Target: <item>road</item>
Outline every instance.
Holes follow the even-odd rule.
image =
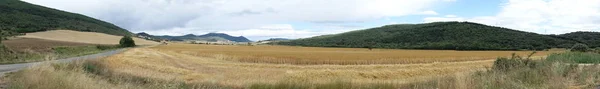
[[[39,62],[26,63],[16,64],[10,64],[0,65],[0,76],[4,76],[5,72],[6,73],[17,71],[27,67],[35,65],[46,62],[57,63],[63,63],[78,60],[96,59],[109,56],[120,53],[126,50],[127,49],[118,49],[116,50],[108,51],[106,52],[89,55],[82,56],[69,58],[56,60]]]

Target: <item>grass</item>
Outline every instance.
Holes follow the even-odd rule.
[[[4,50],[0,56],[0,64],[7,64],[20,63],[33,62],[44,61],[48,60],[65,58],[72,57],[80,56],[98,53],[119,48],[116,46],[108,46],[100,45],[98,46],[65,46],[55,47],[51,49],[51,52],[25,52],[11,51],[5,48],[0,49],[0,50]]]
[[[573,63],[600,63],[600,55],[598,55],[598,53],[579,52],[578,52],[567,52],[569,53],[553,54],[548,56],[548,60],[553,61],[559,61]]]
[[[371,50],[359,48],[331,48],[309,47],[277,46],[241,46],[219,45],[205,45],[183,44],[171,44],[168,46],[161,46],[154,48],[160,50],[169,50],[184,54],[214,58],[231,61],[254,63],[288,64],[313,65],[329,64],[344,65],[380,64],[415,64],[422,63],[445,62],[475,61],[480,60],[491,60],[501,56],[508,56],[513,53],[520,55],[526,55],[532,51],[462,51],[440,50],[405,50],[379,49]],[[544,56],[553,53],[559,53],[563,51],[541,51],[532,56]]]
[[[566,52],[568,53],[554,54],[550,55],[547,60],[532,60],[527,57],[519,57],[517,56],[509,58],[499,58],[495,63],[492,69],[485,71],[479,71],[462,78],[455,77],[455,79],[466,80],[464,81],[454,82],[468,84],[462,88],[471,89],[589,89],[598,87],[600,84],[600,66],[596,64],[594,65],[583,65],[568,63],[564,63],[567,61],[583,60],[581,59],[589,60],[588,57],[575,57],[572,55],[578,55],[582,53]],[[561,61],[549,60],[552,59],[558,59],[561,58],[566,58]],[[599,54],[584,54],[589,55],[598,56]],[[441,79],[434,79],[430,81],[438,81]]]
[[[188,84],[181,81],[173,81],[153,79],[121,74],[113,74],[110,70],[104,69],[102,64],[100,62],[91,60],[93,61],[78,61],[71,63],[62,63],[54,64],[46,63],[25,69],[8,75],[7,79],[10,81],[8,89],[208,89],[214,89],[216,88],[223,89],[232,88],[225,86],[219,86],[215,84],[208,83],[200,84]]]
[[[196,55],[180,54],[184,51],[161,49],[160,46],[155,48],[133,48],[123,53],[108,57],[100,60],[62,64],[45,64],[20,71],[9,77],[11,87],[20,89],[27,88],[33,89],[56,88],[62,85],[61,89],[182,89],[197,88],[204,89],[208,88],[212,89],[216,88],[223,89],[231,88],[238,89],[323,89],[452,89],[555,89],[578,88],[593,88],[600,83],[600,65],[580,65],[558,61],[540,60],[527,55],[523,57],[517,55],[495,60],[429,63],[417,64],[380,64],[358,65],[298,65],[263,63],[250,63],[224,60]],[[165,45],[169,47],[178,45]]]

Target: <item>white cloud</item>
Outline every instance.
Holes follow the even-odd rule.
[[[510,0],[501,7],[502,9],[496,16],[481,16],[469,18],[461,17],[453,17],[449,16],[443,17],[432,17],[424,18],[424,22],[445,21],[469,21],[482,23],[490,25],[501,26],[525,31],[552,34],[559,34],[577,31],[600,31],[600,0]]]
[[[329,24],[353,22],[361,22],[391,17],[411,15],[435,15],[438,13],[430,10],[434,5],[448,0],[23,0],[25,1],[72,12],[80,13],[107,21],[135,32],[144,31],[151,31],[160,32],[163,34],[177,34],[186,32],[174,32],[177,31],[183,31],[182,29],[193,31],[211,32],[218,31],[232,31],[252,29],[259,29],[263,26],[273,24],[290,24],[287,22],[306,22],[318,24]]]

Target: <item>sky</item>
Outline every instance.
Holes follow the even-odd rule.
[[[518,30],[543,34],[561,34],[578,31],[600,31],[600,0],[22,0],[27,2],[70,12],[78,13],[109,22],[135,33],[144,32],[154,35],[176,35],[195,34],[199,35],[213,32],[229,34],[235,36],[243,36],[255,41],[273,38],[304,38],[321,35],[341,33],[349,31],[366,29],[393,24],[414,24],[444,21],[466,21],[480,23],[488,25],[504,27]]]

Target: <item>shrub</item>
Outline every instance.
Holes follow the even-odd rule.
[[[120,47],[119,45],[100,45],[96,46],[97,49],[104,50],[112,49],[116,49]]]
[[[578,43],[579,44],[575,44],[572,48],[571,46],[571,51],[578,52],[586,52],[590,49],[589,48],[588,46],[584,44]]]
[[[495,61],[493,67],[491,67],[495,70],[503,71],[507,71],[521,68],[528,67],[536,67],[537,63],[531,59],[531,56],[537,52],[533,52],[530,54],[525,58],[524,58],[513,53],[511,58],[499,58]]]
[[[121,47],[132,47],[136,46],[136,45],[133,39],[129,36],[123,36],[125,37],[121,38],[120,43],[119,43]]]

